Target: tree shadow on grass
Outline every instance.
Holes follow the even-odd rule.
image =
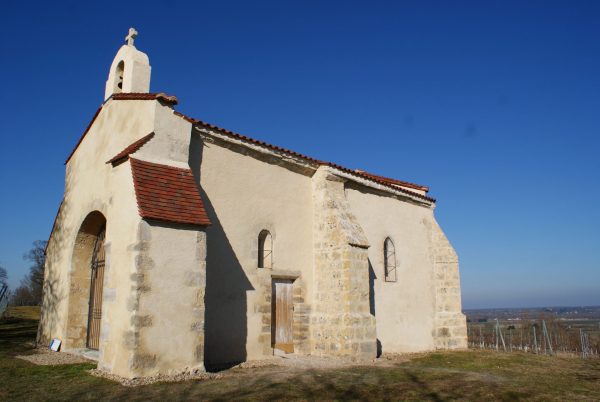
[[[408,378],[421,389],[423,393],[434,401],[438,402],[445,401],[436,391],[432,390],[428,383],[419,378],[415,373],[411,372],[407,372]]]
[[[0,320],[0,352],[10,355],[22,354],[24,352],[31,351],[34,347],[34,343],[37,332],[38,321],[18,318],[8,318]]]

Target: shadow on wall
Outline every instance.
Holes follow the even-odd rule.
[[[377,278],[370,259],[368,259],[369,271],[369,302],[370,314],[376,318],[375,292],[375,281]],[[377,348],[377,352],[376,356],[379,357],[382,355],[382,346],[381,342],[378,338],[376,342]]]
[[[58,265],[60,254],[66,250],[68,241],[63,225],[68,207],[67,202],[63,200],[58,209],[52,236],[52,245],[48,244],[48,248],[52,247],[53,252],[46,256],[45,269],[45,275],[43,287],[42,305],[36,341],[38,345],[47,345],[56,334],[59,328],[58,316],[60,303],[67,297],[64,287],[61,292],[59,269]]]
[[[369,300],[370,314],[376,317],[375,302],[375,281],[377,278],[376,276],[370,259],[368,259],[369,271]]]
[[[48,241],[44,273],[42,303],[36,343],[40,345],[48,345],[51,339],[56,336],[60,328],[66,326],[67,315],[60,316],[61,304],[67,302],[71,286],[69,277],[66,271],[61,278],[61,271],[64,267],[59,265],[62,260],[63,264],[73,252],[73,244],[69,237],[77,234],[70,234],[64,224],[71,207],[66,197],[67,188],[76,188],[78,179],[67,166],[65,177],[65,193],[58,209]]]
[[[66,190],[57,212],[53,226],[49,235],[45,266],[41,313],[36,342],[41,345],[48,345],[51,339],[56,336],[59,330],[67,322],[58,319],[66,320],[67,316],[60,317],[61,304],[68,301],[70,286],[70,278],[64,274],[61,278],[61,271],[63,267],[59,266],[62,257],[63,262],[68,260],[67,256],[73,251],[67,228],[64,227],[64,223],[71,207],[66,198]],[[77,187],[77,178],[67,166],[65,178],[65,189]]]
[[[202,162],[203,142],[198,134],[192,132],[191,137],[189,155],[189,165],[199,186],[202,199],[207,213],[212,223],[207,229],[206,289],[205,294],[205,343],[204,352],[205,366],[208,371],[228,368],[246,360],[247,354],[246,348],[247,334],[247,291],[254,289],[243,270],[215,211],[211,198],[200,186],[200,167]]]

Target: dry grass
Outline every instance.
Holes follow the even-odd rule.
[[[4,315],[3,319],[15,319],[32,320],[36,320],[36,321],[40,319],[40,306],[12,306],[7,308]]]
[[[505,354],[488,351],[438,352],[416,356],[388,364],[339,368],[305,369],[284,369],[279,366],[266,366],[254,368],[235,368],[222,373],[219,379],[173,383],[161,383],[133,388],[122,386],[114,382],[93,376],[87,372],[94,365],[84,364],[40,367],[13,357],[31,351],[31,342],[35,336],[38,321],[18,317],[14,313],[10,319],[0,322],[0,400],[131,400],[135,401],[200,399],[205,400],[423,400],[443,401],[448,400],[600,400],[600,361],[518,354]],[[31,317],[26,309],[19,313],[24,317]]]

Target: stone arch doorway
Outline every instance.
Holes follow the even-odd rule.
[[[65,347],[69,349],[87,348],[94,349],[99,349],[100,331],[102,312],[102,297],[106,251],[104,247],[106,228],[106,220],[103,214],[98,211],[93,211],[84,219],[76,236],[71,262],[69,300],[69,310],[67,324],[67,338]]]

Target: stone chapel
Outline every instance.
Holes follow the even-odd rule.
[[[466,347],[466,321],[461,309],[458,257],[434,217],[435,200],[428,195],[428,187],[336,165],[242,135],[176,112],[177,97],[150,91],[151,69],[148,56],[134,47],[135,32],[132,28],[110,67],[104,100],[66,161],[64,196],[56,216],[46,252],[44,298],[37,342],[44,345],[54,338],[62,341],[61,351],[96,356],[99,369],[128,378],[225,367],[249,360],[274,358],[281,353],[371,359],[383,354]]]

